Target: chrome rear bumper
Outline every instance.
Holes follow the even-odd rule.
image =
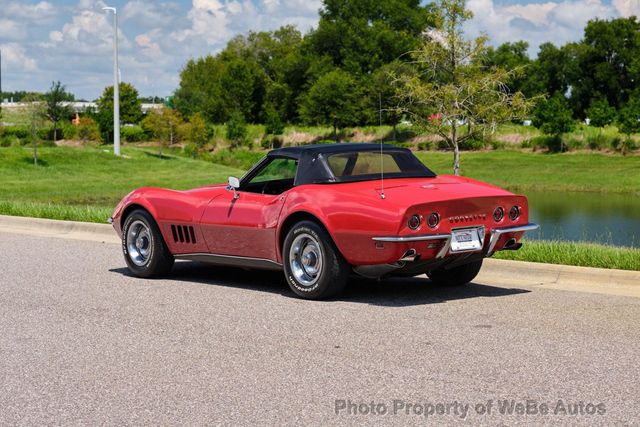
[[[489,245],[486,252],[486,256],[490,256],[492,255],[496,245],[502,235],[507,233],[520,232],[532,231],[538,229],[539,225],[532,223],[528,223],[528,224],[520,226],[505,227],[492,229],[490,238]]]
[[[372,239],[377,242],[402,243],[438,240],[445,240],[445,243],[436,256],[436,258],[443,258],[448,252],[451,244],[452,234],[450,233],[442,233],[438,234],[430,234],[410,236],[395,236],[373,237]],[[524,225],[505,227],[500,227],[491,229],[489,244],[485,253],[485,256],[491,256],[493,253],[496,245],[502,235],[507,233],[531,231],[539,228],[538,224],[529,223]]]

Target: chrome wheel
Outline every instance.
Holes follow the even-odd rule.
[[[305,233],[301,233],[293,240],[289,253],[289,260],[291,271],[297,282],[304,287],[311,287],[317,282],[322,272],[323,264],[323,255],[320,243],[312,235]]]
[[[147,224],[140,220],[135,220],[129,227],[127,232],[126,243],[129,258],[136,266],[144,266],[149,262],[152,252],[152,239],[150,230]]]

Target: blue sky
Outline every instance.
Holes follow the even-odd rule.
[[[287,24],[294,24],[304,32],[316,25],[322,0],[22,0],[0,0],[0,47],[2,51],[2,90],[46,90],[53,80],[60,80],[79,98],[93,99],[99,96],[105,86],[112,84],[112,34],[111,17],[101,10],[105,4],[117,7],[120,30],[120,65],[122,81],[132,82],[142,95],[168,95],[178,86],[179,72],[188,59],[218,52],[232,36],[250,31],[271,30]],[[539,44],[548,41],[558,44],[581,39],[583,26],[591,19],[636,15],[640,10],[640,0],[561,0],[530,2],[523,0],[467,0],[467,5],[475,14],[465,28],[470,37],[486,32],[493,44],[526,39],[530,44],[530,53],[534,55]]]

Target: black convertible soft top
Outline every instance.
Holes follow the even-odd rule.
[[[299,161],[294,185],[345,182],[361,180],[374,179],[374,177],[361,176],[347,177],[336,177],[327,163],[327,157],[334,154],[360,152],[381,152],[392,155],[400,167],[407,172],[386,175],[390,177],[435,177],[434,173],[421,163],[408,149],[386,144],[364,143],[337,143],[333,144],[317,144],[275,149],[269,152],[266,159],[273,158],[291,158]]]
[[[281,148],[270,151],[267,155],[275,157],[285,157],[299,159],[306,155],[331,154],[358,151],[380,151],[381,147],[380,144],[368,143],[336,143],[334,144],[316,144]],[[383,151],[405,151],[410,152],[410,150],[387,144],[382,144]]]

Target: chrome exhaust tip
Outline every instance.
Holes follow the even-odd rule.
[[[416,250],[412,248],[405,252],[405,254],[398,260],[401,262],[411,262],[416,260],[419,256]]]
[[[505,244],[503,248],[505,250],[519,250],[522,245],[522,243],[517,243],[516,239],[514,238],[510,239],[505,243]]]

